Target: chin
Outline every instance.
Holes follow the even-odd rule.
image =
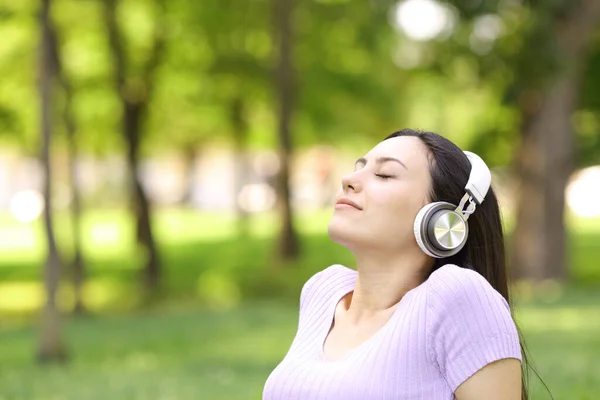
[[[327,232],[330,239],[334,242],[346,248],[355,255],[363,251],[370,251],[375,250],[387,252],[387,251],[394,252],[405,248],[409,243],[417,246],[412,231],[404,230],[396,230],[376,231],[369,226],[369,227],[352,222],[346,222],[342,219],[333,218],[329,221]]]
[[[356,237],[356,230],[350,227],[346,226],[341,226],[347,224],[340,224],[339,221],[335,221],[332,219],[329,224],[327,232],[329,237],[332,241],[345,247],[349,249],[353,248],[353,246],[357,242],[361,240]]]

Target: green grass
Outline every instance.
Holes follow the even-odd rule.
[[[273,215],[250,218],[248,235],[239,237],[234,217],[230,215],[202,213],[176,209],[159,211],[155,215],[155,227],[164,273],[160,297],[168,299],[187,300],[215,306],[233,306],[246,299],[277,298],[293,300],[301,284],[317,270],[334,263],[353,264],[353,259],[346,249],[331,242],[326,233],[330,210],[298,214],[296,221],[301,235],[302,257],[290,266],[282,266],[273,258],[277,225]],[[122,210],[103,210],[86,213],[83,222],[83,247],[88,266],[85,300],[90,309],[97,311],[120,311],[137,307],[140,300],[138,275],[143,262],[141,253],[135,248],[131,217]],[[6,215],[0,215],[0,316],[32,314],[43,300],[43,289],[41,284],[42,262],[45,247],[41,224],[19,224]],[[569,248],[572,262],[569,272],[575,285],[600,286],[600,269],[597,262],[600,257],[600,218],[584,220],[571,217]],[[58,240],[67,258],[70,252],[69,218],[59,214],[56,223]],[[60,301],[67,309],[72,303],[72,288],[64,283],[60,293]]]
[[[138,271],[143,259],[134,249],[130,216],[121,211],[97,211],[86,214],[84,221],[84,249],[90,266],[85,299],[94,316],[73,318],[66,322],[66,341],[73,359],[65,366],[50,365],[39,368],[34,361],[36,333],[33,317],[43,298],[40,280],[44,243],[40,225],[19,224],[6,216],[0,216],[0,400],[117,399],[201,399],[214,400],[259,399],[265,379],[287,350],[296,329],[298,296],[301,285],[314,272],[334,263],[352,264],[352,258],[345,249],[332,243],[325,234],[329,212],[301,214],[297,219],[304,254],[296,264],[273,269],[273,233],[277,227],[273,215],[251,219],[248,236],[237,236],[234,217],[165,209],[157,214],[155,224],[165,271],[161,302],[144,311],[139,309]],[[571,285],[551,285],[520,293],[516,314],[532,361],[556,399],[592,400],[600,390],[600,270],[600,222],[599,218],[591,220],[570,219]],[[60,214],[57,220],[58,237],[65,254],[69,251],[68,219]],[[532,375],[532,400],[551,398],[543,390],[536,377]],[[60,297],[61,304],[69,305],[72,297],[68,285],[63,285]]]
[[[73,358],[67,366],[36,367],[33,363],[34,332],[30,327],[7,329],[0,333],[0,351],[2,362],[0,369],[0,399],[221,399],[226,400],[259,398],[262,384],[287,343],[294,325],[294,310],[270,305],[256,306],[223,313],[202,311],[151,314],[93,319],[76,319],[69,322],[67,339]]]
[[[67,340],[72,357],[69,364],[38,367],[34,362],[35,331],[31,326],[9,327],[0,330],[0,399],[26,400],[59,399],[142,399],[146,400],[179,399],[235,400],[259,399],[264,382],[270,372],[285,354],[296,330],[297,307],[269,301],[252,303],[233,310],[217,312],[197,309],[156,311],[143,314],[71,319],[66,326]],[[600,309],[598,294],[589,297],[565,298],[560,302],[542,306],[528,304],[520,306],[517,316],[523,330],[530,357],[555,399],[590,400],[600,391]],[[538,380],[532,374],[531,399],[549,399]]]
[[[248,236],[238,236],[233,216],[204,214],[181,210],[166,210],[156,214],[155,225],[164,272],[161,291],[163,298],[183,300],[190,299],[208,304],[221,305],[228,298],[239,299],[278,297],[293,300],[297,290],[308,277],[325,265],[338,262],[349,263],[352,259],[345,249],[331,242],[326,235],[329,212],[300,214],[297,219],[299,229],[302,234],[301,241],[303,256],[295,265],[281,268],[271,268],[277,261],[273,260],[275,242],[272,237],[276,227],[274,215],[268,215],[250,219]],[[141,255],[135,248],[130,217],[123,211],[99,211],[86,214],[83,222],[84,230],[83,247],[88,266],[86,301],[92,310],[118,311],[128,307],[135,307],[139,299],[138,286],[138,272],[143,263]],[[42,302],[41,267],[44,251],[42,226],[16,223],[5,216],[0,218],[0,295],[5,292],[4,303],[0,301],[0,315],[29,313]],[[64,254],[68,256],[70,239],[68,219],[60,215],[57,219],[57,234]],[[70,286],[65,285],[60,296],[64,304],[70,304],[72,298]],[[210,289],[219,286],[222,293]]]

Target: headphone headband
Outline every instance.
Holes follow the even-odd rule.
[[[471,164],[471,170],[468,181],[465,187],[466,192],[470,194],[478,205],[482,203],[489,189],[491,182],[491,174],[489,169],[483,160],[476,154],[468,151],[464,151],[468,158]]]

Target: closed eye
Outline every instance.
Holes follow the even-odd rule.
[[[380,178],[385,180],[386,179],[392,178],[392,176],[388,175],[380,174],[376,174],[374,175]]]

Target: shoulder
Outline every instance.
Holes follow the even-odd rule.
[[[449,281],[448,283],[464,285],[490,285],[488,281],[480,274],[474,270],[458,266],[454,264],[446,264],[431,273],[429,280],[435,285],[439,285]]]
[[[316,298],[322,297],[328,293],[333,293],[342,287],[353,284],[355,280],[357,272],[354,270],[340,264],[333,264],[311,276],[303,285],[300,298],[300,304],[301,310],[305,308],[307,304],[311,303]]]
[[[338,279],[344,279],[350,277],[354,277],[357,273],[356,271],[343,265],[339,264],[333,264],[311,276],[304,284],[305,287],[309,287],[323,281],[328,281]]]
[[[472,304],[472,302],[483,303],[487,300],[492,302],[496,306],[509,310],[509,306],[504,298],[482,275],[475,271],[452,264],[447,264],[434,271],[427,280],[430,304],[434,305],[441,302],[447,305],[451,304],[455,306],[465,302]]]
[[[432,273],[427,281],[427,340],[429,352],[432,361],[447,380],[453,391],[464,381],[488,363],[505,358],[515,358],[521,360],[521,356],[519,336],[507,302],[503,296],[478,272],[453,265],[445,265]]]

